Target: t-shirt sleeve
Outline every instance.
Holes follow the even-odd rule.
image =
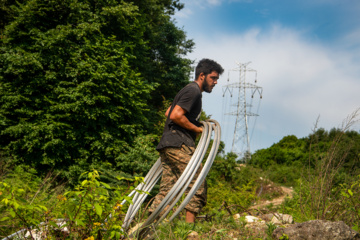
[[[199,92],[196,88],[190,87],[181,95],[181,96],[176,104],[188,112],[190,112],[193,105],[197,100],[199,97]]]

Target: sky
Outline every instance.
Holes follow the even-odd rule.
[[[260,149],[268,148],[279,141],[285,136],[294,135],[298,138],[308,137],[316,127],[328,130],[335,127],[340,129],[345,119],[360,107],[360,0],[179,0],[185,7],[173,16],[177,26],[185,31],[188,38],[193,40],[195,44],[194,50],[186,56],[196,62],[204,58],[214,59],[225,69],[212,93],[203,93],[203,111],[221,124],[222,132],[222,140],[226,145],[226,151],[244,152],[248,148],[245,136],[245,119],[240,117],[236,132],[235,125],[237,117],[228,113],[236,112],[239,88],[230,88],[234,91],[231,98],[228,90],[223,97],[226,85],[239,82],[238,64],[247,64],[247,71],[245,82],[262,88],[262,99],[257,92],[251,99],[251,89],[246,89],[247,112],[257,114],[257,117],[249,116],[248,121],[249,148],[252,153]],[[355,123],[351,129],[359,132],[360,125]]]

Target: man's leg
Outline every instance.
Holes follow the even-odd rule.
[[[157,207],[165,197],[177,181],[177,177],[172,173],[171,166],[167,163],[169,162],[167,159],[167,154],[163,153],[166,151],[161,151],[160,154],[162,166],[162,175],[161,179],[159,192],[155,197],[149,209],[149,211],[150,215],[153,211],[154,212]]]
[[[153,212],[176,182],[188,164],[195,149],[184,145],[180,148],[168,148],[161,151],[160,154],[162,163],[163,173],[161,182],[160,187],[160,191],[150,208],[149,212]],[[189,203],[185,208],[187,211],[186,216],[187,222],[195,222],[196,214],[199,213],[202,208],[206,204],[207,190],[205,180]],[[199,173],[201,172],[201,166],[195,176],[193,181],[190,184],[186,192],[186,194],[190,190],[197,178]]]
[[[187,210],[186,211],[186,222],[189,223],[194,223],[196,218],[196,214]]]

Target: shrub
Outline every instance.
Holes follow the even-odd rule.
[[[43,198],[35,202],[36,196],[30,200],[26,194],[26,190],[17,186],[13,186],[5,182],[0,182],[0,207],[2,214],[1,224],[14,230],[20,230],[19,234],[23,236],[26,232],[32,236],[37,233],[31,229],[41,231],[46,237],[55,237],[60,234],[68,236],[74,239],[81,239],[90,238],[119,239],[124,233],[121,228],[123,215],[125,207],[121,205],[122,200],[126,199],[131,203],[131,199],[127,197],[122,187],[111,187],[106,183],[99,181],[100,176],[98,171],[94,170],[91,172],[86,172],[82,174],[87,177],[73,190],[64,192],[55,196],[54,194],[49,198],[54,199],[50,205]],[[143,178],[135,178],[135,184],[140,182]],[[130,179],[119,178],[119,180],[134,181]],[[133,190],[132,186],[127,190]],[[3,234],[9,233],[3,230]]]

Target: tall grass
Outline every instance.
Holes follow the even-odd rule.
[[[300,220],[320,219],[327,220],[345,220],[346,223],[353,226],[359,224],[359,218],[353,215],[359,215],[353,209],[359,207],[359,204],[350,208],[351,200],[355,203],[354,198],[360,196],[359,188],[354,188],[358,181],[355,177],[344,177],[343,172],[343,166],[350,150],[352,146],[349,142],[346,146],[343,143],[346,132],[350,130],[358,121],[360,109],[357,109],[344,120],[341,127],[341,131],[335,136],[324,154],[323,147],[318,144],[316,133],[310,145],[308,166],[306,167],[300,180],[294,204],[292,209],[300,209],[298,213]],[[352,186],[354,190],[352,195],[347,197],[345,193],[348,186]],[[314,132],[315,134],[318,120],[315,125]]]

